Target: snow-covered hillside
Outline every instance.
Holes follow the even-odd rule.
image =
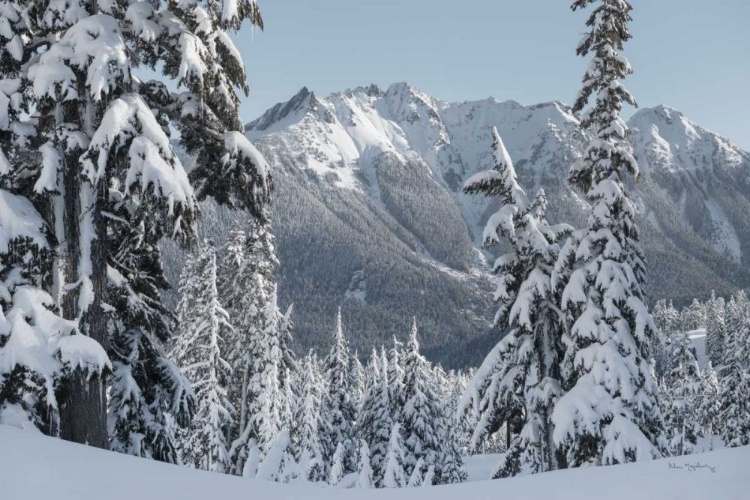
[[[488,324],[493,312],[489,301],[491,286],[486,263],[492,256],[481,250],[481,229],[495,201],[460,193],[463,182],[475,172],[490,168],[491,127],[496,125],[513,158],[522,186],[531,191],[542,185],[547,192],[551,222],[564,221],[580,227],[585,221],[584,201],[566,183],[568,167],[581,150],[583,139],[577,118],[560,101],[524,106],[512,101],[485,100],[446,103],[402,82],[383,89],[373,85],[331,94],[323,99],[305,88],[287,102],[276,105],[246,127],[246,133],[272,164],[275,181],[274,225],[280,258],[279,289],[282,304],[294,302],[297,346],[304,349],[318,345],[330,334],[336,309],[342,305],[345,324],[351,327],[353,344],[363,352],[395,335],[405,337],[411,316],[417,315],[423,328],[426,354],[451,366],[478,362],[497,338]],[[641,180],[632,188],[642,216],[640,224],[649,264],[650,296],[683,302],[710,294],[713,288],[721,295],[750,285],[750,251],[750,220],[742,215],[750,212],[750,155],[717,134],[694,123],[675,110],[660,106],[638,111],[630,121],[634,151],[641,167]],[[227,223],[209,209],[204,222],[205,233],[221,240]],[[464,347],[458,355],[453,348],[460,341]]]
[[[298,500],[331,499],[447,500],[455,498],[476,499],[520,498],[529,499],[560,499],[605,498],[609,500],[654,499],[738,500],[746,498],[750,487],[747,465],[750,461],[750,447],[729,449],[676,459],[668,459],[617,466],[572,470],[494,481],[484,481],[416,489],[378,490],[345,490],[302,484],[284,485],[198,471],[78,445],[5,426],[0,427],[0,498],[38,500],[96,500],[103,498],[110,500],[160,500],[164,499],[185,500],[266,498]]]

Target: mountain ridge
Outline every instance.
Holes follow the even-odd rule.
[[[439,100],[402,81],[383,89],[373,84],[320,97],[305,86],[287,102],[279,103],[248,124],[244,130],[273,167],[277,189],[272,211],[280,261],[278,276],[281,302],[295,304],[297,348],[303,349],[328,345],[336,310],[340,307],[353,345],[363,353],[395,336],[406,337],[412,316],[417,316],[425,349],[431,358],[451,367],[478,363],[500,334],[490,324],[495,311],[491,300],[494,278],[488,268],[498,251],[481,249],[481,228],[498,201],[461,193],[462,183],[475,172],[492,168],[490,127],[497,126],[515,163],[521,185],[530,193],[543,186],[549,199],[549,220],[581,227],[587,218],[585,199],[567,184],[567,169],[585,147],[586,136],[572,110],[559,100],[524,106],[513,100],[487,99],[457,102]],[[693,122],[677,110],[661,105],[637,111],[628,122],[632,128],[629,140],[641,168],[640,180],[626,182],[637,204],[644,248],[650,263],[649,292],[652,299],[669,298],[682,302],[708,295],[713,288],[723,295],[750,285],[750,275],[744,269],[750,262],[750,226],[742,215],[750,212],[750,155],[725,138]],[[220,237],[224,223],[215,224],[210,216],[203,226]]]

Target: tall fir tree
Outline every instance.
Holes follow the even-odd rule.
[[[356,422],[356,407],[349,384],[350,380],[350,355],[348,343],[343,330],[340,308],[336,318],[333,344],[325,361],[325,374],[328,386],[328,396],[327,400],[330,416],[330,428],[331,434],[329,440],[336,449],[340,443],[343,447],[343,473],[347,474],[354,471],[356,467],[355,455],[356,455],[354,426]]]
[[[245,20],[263,25],[253,0],[209,2],[157,6],[144,4],[75,2],[65,3],[44,0],[23,14],[11,7],[1,14],[9,27],[3,33],[3,63],[0,69],[9,120],[0,120],[3,152],[0,176],[23,174],[23,188],[54,233],[48,238],[53,278],[43,285],[64,318],[77,322],[80,332],[100,344],[110,355],[114,353],[112,325],[129,322],[131,311],[110,308],[109,262],[118,243],[112,239],[116,223],[136,226],[147,212],[154,229],[181,239],[191,239],[197,199],[210,194],[224,202],[259,215],[272,190],[267,164],[242,134],[237,90],[248,91],[243,63],[227,32],[238,30]],[[108,446],[106,419],[107,380],[76,370],[64,377],[60,406],[60,433],[63,438],[100,447]],[[171,148],[170,125],[180,131],[179,142],[201,160],[191,174],[199,189],[195,195],[186,173]],[[134,73],[142,65],[176,84],[173,93],[163,81],[141,81]],[[141,207],[132,218],[111,218],[113,202]],[[134,363],[149,363],[149,354],[144,349],[128,355],[144,353],[147,357]]]
[[[492,270],[501,277],[493,299],[500,304],[495,317],[495,325],[508,333],[488,356],[472,382],[468,400],[472,401],[481,415],[473,437],[475,446],[503,421],[508,421],[516,414],[525,413],[525,428],[513,439],[512,448],[495,473],[495,477],[505,477],[525,472],[541,472],[558,468],[552,436],[551,412],[562,391],[560,366],[565,350],[563,342],[564,318],[558,309],[559,293],[551,285],[551,276],[559,251],[559,242],[573,230],[569,225],[549,225],[546,220],[547,201],[541,188],[534,199],[529,199],[518,183],[512,161],[497,131],[493,128],[493,149],[495,165],[493,170],[477,173],[465,183],[464,192],[500,197],[500,209],[488,219],[484,232],[485,246],[492,246],[504,241],[510,243],[511,251],[497,259]]]
[[[701,371],[700,378],[700,389],[697,406],[698,416],[698,421],[701,427],[701,435],[709,439],[709,446],[712,450],[715,440],[714,436],[719,433],[720,429],[719,411],[720,409],[719,392],[719,383],[717,375],[710,360],[709,360],[706,367]]]
[[[635,220],[636,207],[626,192],[623,181],[626,173],[637,176],[638,168],[626,142],[628,127],[620,117],[623,104],[636,105],[635,100],[619,81],[632,73],[631,65],[622,54],[623,44],[631,38],[628,28],[632,7],[626,0],[577,0],[572,5],[573,11],[595,5],[586,23],[589,30],[578,45],[577,54],[592,57],[583,80],[583,86],[573,106],[573,112],[581,112],[581,126],[589,131],[590,139],[582,157],[570,167],[569,182],[583,193],[591,206],[587,227],[574,233],[561,252],[553,279],[553,285],[563,286],[562,309],[570,318],[570,345],[565,356],[571,371],[564,388],[567,392],[558,401],[553,412],[554,440],[570,466],[613,464],[660,457],[665,447],[664,426],[658,403],[658,390],[649,365],[656,329],[645,302],[646,265]],[[593,94],[591,107],[585,108]]]
[[[373,479],[373,485],[378,487],[382,486],[388,443],[392,426],[389,401],[388,397],[387,360],[382,358],[374,348],[368,366],[366,388],[358,421],[358,435],[368,446],[368,458],[371,464]]]
[[[216,252],[211,242],[204,242],[197,255],[186,264],[181,277],[181,298],[177,308],[180,334],[172,353],[173,359],[182,369],[196,390],[197,411],[189,430],[183,431],[180,445],[183,462],[197,468],[214,472],[227,473],[231,468],[227,439],[227,434],[234,420],[235,410],[228,398],[226,387],[231,374],[231,368],[224,358],[225,340],[232,330],[229,320],[229,316],[220,303],[217,287],[217,273]]]
[[[670,455],[677,456],[692,454],[701,431],[698,407],[698,399],[701,389],[700,372],[693,343],[686,333],[680,332],[673,336],[673,352],[668,376],[665,382],[665,390],[662,394],[662,406]]]
[[[706,352],[708,357],[714,365],[719,366],[723,360],[725,349],[725,312],[726,306],[723,297],[716,297],[715,293],[713,290],[707,305],[706,347]]]
[[[406,486],[407,478],[404,467],[405,463],[403,437],[398,423],[394,423],[391,430],[388,447],[382,484],[383,488],[398,488]]]
[[[370,451],[368,445],[364,440],[360,440],[357,487],[360,488],[371,488],[374,486],[373,479],[373,471],[370,462]]]
[[[324,391],[313,354],[309,353],[303,360],[303,371],[302,384],[300,392],[300,401],[297,411],[294,441],[295,440],[297,447],[297,459],[299,466],[299,474],[304,480],[312,482],[321,482],[327,480],[323,449],[320,440],[320,425],[321,396]]]

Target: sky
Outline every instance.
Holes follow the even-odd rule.
[[[248,71],[251,94],[242,100],[241,117],[247,123],[275,104],[290,99],[303,85],[320,95],[375,83],[383,88],[402,80],[437,98],[450,101],[476,100],[491,96],[503,101],[511,99],[526,105],[555,100],[570,104],[578,92],[586,61],[575,54],[575,48],[585,30],[586,13],[570,11],[570,0],[258,0],[265,23],[265,32],[245,27],[235,38]],[[750,3],[746,0],[633,0],[632,40],[626,44],[624,52],[636,72],[624,81],[642,108],[665,104],[683,112],[688,118],[750,150]],[[626,118],[635,110],[626,110]]]

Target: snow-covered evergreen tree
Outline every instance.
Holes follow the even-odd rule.
[[[25,197],[33,194],[35,207],[55,234],[48,238],[53,278],[43,288],[66,319],[77,322],[80,332],[97,342],[114,358],[114,348],[110,326],[128,321],[132,312],[110,307],[109,269],[112,252],[120,243],[111,239],[119,223],[137,227],[141,216],[111,218],[113,205],[126,204],[136,208],[129,213],[149,214],[152,229],[189,240],[197,204],[187,175],[171,148],[170,125],[180,130],[179,142],[200,159],[192,174],[198,185],[198,199],[208,195],[259,215],[272,190],[267,164],[242,134],[236,89],[247,90],[243,63],[228,34],[248,19],[255,24],[263,24],[253,0],[177,4],[61,2],[44,0],[32,7],[9,7],[3,11],[2,69],[5,120],[0,118],[2,149],[0,176],[21,178]],[[101,447],[107,446],[105,379],[73,371],[66,376],[60,408],[60,433],[64,438]],[[143,81],[134,75],[141,64],[177,84],[172,92],[163,81]],[[111,412],[122,413],[125,407],[115,407]],[[127,353],[130,359],[144,351]],[[149,363],[149,357],[132,363]]]
[[[686,333],[682,332],[673,335],[672,339],[673,351],[671,358],[671,364],[665,390],[662,394],[662,406],[670,455],[675,456],[686,455],[692,453],[697,442],[698,437],[701,431],[698,408],[698,397],[701,391],[700,372],[696,358],[695,347]]]
[[[739,329],[728,328],[725,336],[726,348],[724,362],[719,372],[720,389],[718,397],[719,409],[720,435],[725,444],[730,447],[742,446],[750,444],[750,388],[750,375],[747,368],[747,361],[750,357],[750,315],[746,309],[743,323]]]
[[[346,446],[341,442],[339,442],[333,455],[328,482],[330,485],[334,486],[338,485],[341,480],[344,476],[344,463],[346,455]]]
[[[370,488],[374,487],[373,472],[370,461],[370,451],[368,445],[364,440],[360,440],[357,487],[360,488]]]
[[[298,451],[297,458],[299,465],[299,475],[307,481],[318,482],[327,480],[323,451],[320,441],[320,421],[321,395],[324,391],[312,352],[303,359],[303,376],[301,380],[300,401],[297,411],[295,431],[295,439]]]
[[[350,357],[348,343],[344,334],[341,319],[341,310],[337,314],[334,335],[334,342],[325,361],[325,373],[328,389],[328,396],[326,400],[330,417],[330,428],[331,434],[329,440],[337,449],[340,443],[343,447],[343,475],[355,471],[356,463],[354,458],[356,454],[354,426],[356,422],[356,408],[349,385],[350,379],[349,371]]]
[[[496,471],[496,477],[504,477],[525,472],[540,472],[558,468],[552,436],[551,413],[555,403],[561,394],[560,366],[564,353],[563,337],[564,319],[558,308],[559,298],[551,283],[551,274],[559,252],[559,241],[573,230],[567,225],[552,226],[546,222],[546,196],[541,188],[532,201],[518,183],[512,161],[497,131],[493,128],[493,149],[495,165],[493,170],[477,173],[466,182],[463,191],[500,197],[500,209],[488,219],[484,232],[485,247],[505,241],[510,242],[511,252],[497,259],[493,271],[501,276],[493,299],[500,304],[495,317],[495,325],[508,333],[486,358],[471,384],[465,403],[472,401],[480,417],[472,439],[475,447],[502,422],[510,420],[515,415],[525,414],[525,427],[512,443],[513,449]]]
[[[719,392],[719,383],[717,375],[710,360],[709,360],[706,367],[701,371],[700,378],[700,390],[697,404],[698,418],[698,422],[701,427],[701,435],[705,437],[709,438],[711,449],[713,449],[714,436],[719,434],[720,427],[719,413],[720,409]]]
[[[723,297],[717,297],[713,291],[706,307],[707,311],[706,342],[706,352],[708,357],[714,365],[720,365],[723,360],[725,349],[724,343],[725,331],[725,312],[726,306]]]
[[[263,458],[258,467],[257,474],[253,476],[263,480],[287,483],[296,477],[297,465],[294,459],[290,434],[287,429],[282,429],[275,438],[268,451],[264,454]],[[252,453],[248,459],[252,458]]]
[[[620,114],[623,104],[635,105],[635,100],[619,81],[632,72],[629,62],[620,52],[631,36],[628,30],[632,7],[626,0],[576,0],[572,5],[573,11],[595,5],[587,21],[588,30],[576,50],[580,56],[593,56],[583,79],[583,86],[573,106],[574,112],[581,112],[581,126],[591,132],[590,140],[582,157],[571,166],[569,181],[584,194],[591,206],[587,227],[575,233],[561,251],[553,284],[563,286],[562,309],[571,319],[569,348],[566,355],[571,371],[564,388],[568,391],[558,400],[552,415],[555,442],[571,466],[623,463],[660,456],[665,445],[663,420],[659,410],[657,386],[649,365],[656,329],[645,302],[644,289],[646,266],[635,221],[636,207],[627,194],[623,183],[626,172],[637,177],[638,167],[625,141],[628,129]],[[592,95],[594,99],[590,107],[585,109]]]
[[[197,409],[190,428],[182,433],[180,448],[183,463],[205,470],[223,473],[230,471],[229,449],[226,436],[234,418],[235,410],[227,396],[226,386],[231,374],[231,368],[224,358],[225,339],[232,330],[228,314],[221,305],[218,294],[216,253],[212,243],[205,241],[197,256],[189,261],[183,270],[180,287],[182,295],[177,308],[180,333],[172,353],[172,358],[183,370],[196,391]]]
[[[440,480],[444,450],[450,443],[446,442],[447,431],[441,406],[444,402],[440,400],[430,379],[431,368],[419,351],[418,332],[415,319],[405,354],[403,395],[404,401],[401,424],[404,440],[404,469],[405,477],[409,478],[413,475],[418,462],[421,466],[418,475],[421,479],[429,466],[435,466],[436,480]]]
[[[163,345],[173,337],[173,315],[162,302],[161,292],[169,287],[163,273],[158,243],[163,235],[146,214],[132,213],[133,204],[113,204],[111,212],[114,217],[109,238],[112,243],[108,269],[109,302],[120,314],[110,318],[110,354],[114,369],[109,392],[108,421],[109,447],[115,451],[172,463],[177,463],[178,459],[172,419],[182,428],[188,426],[195,404],[190,383],[164,351]]]
[[[401,422],[401,414],[405,401],[403,391],[404,378],[403,355],[403,344],[394,337],[392,346],[388,353],[386,368],[386,372],[389,389],[389,402],[392,422]]]
[[[398,422],[393,424],[391,431],[386,459],[382,486],[386,488],[398,488],[406,486],[407,478],[404,467],[405,462],[404,458],[403,439]]]

